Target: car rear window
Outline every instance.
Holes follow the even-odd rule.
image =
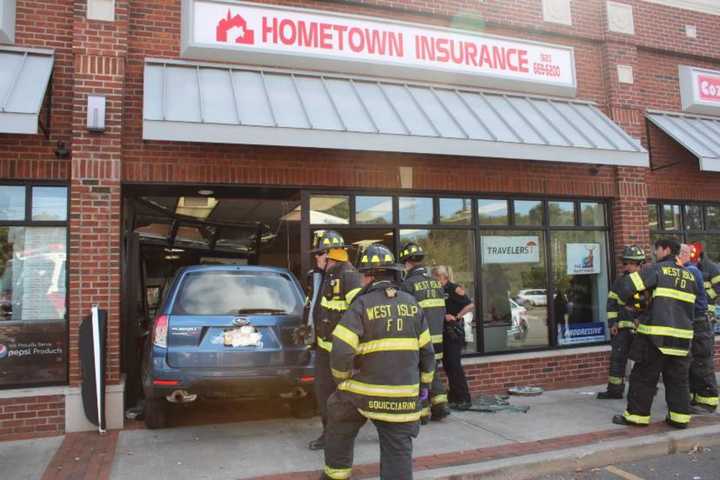
[[[244,311],[257,310],[259,314],[264,310],[291,313],[301,308],[301,302],[297,294],[296,287],[288,277],[280,274],[267,272],[197,272],[188,274],[184,277],[171,314],[178,315],[232,315]]]

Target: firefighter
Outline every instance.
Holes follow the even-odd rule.
[[[624,381],[629,351],[633,339],[638,318],[645,308],[644,295],[638,292],[634,294],[631,304],[627,304],[621,300],[617,293],[625,277],[640,270],[645,261],[645,252],[637,245],[624,246],[622,258],[624,271],[622,276],[616,279],[608,295],[607,308],[607,314],[609,327],[612,337],[609,375],[607,388],[605,392],[598,392],[597,399],[622,399],[626,388]]]
[[[426,401],[435,371],[434,351],[424,312],[413,296],[402,290],[398,278],[402,266],[397,265],[390,250],[381,244],[372,244],[361,255],[358,268],[363,274],[363,289],[333,332],[331,359],[332,372],[338,384],[337,390],[328,400],[328,422],[326,432],[325,465],[322,479],[350,479],[353,460],[354,442],[358,432],[369,418],[377,429],[380,442],[380,478],[386,480],[412,480],[412,439],[418,435],[421,403]]]
[[[692,413],[713,413],[718,407],[718,390],[714,364],[714,327],[711,318],[715,316],[714,305],[720,291],[720,272],[717,266],[704,255],[702,243],[697,242],[686,247],[689,252],[689,262],[694,265],[701,271],[703,283],[707,299],[709,315],[696,315],[695,321],[693,325],[694,335],[692,346],[692,359],[690,369],[690,392],[692,409]]]
[[[617,292],[621,301],[630,302],[635,293],[651,290],[652,300],[647,317],[643,317],[632,344],[629,357],[636,362],[630,375],[627,408],[623,415],[613,416],[613,423],[624,425],[647,426],[650,422],[651,405],[657,389],[657,383],[662,373],[668,410],[666,422],[675,428],[686,428],[690,421],[690,412],[688,380],[690,361],[689,353],[693,335],[693,324],[695,300],[698,293],[694,275],[681,265],[677,257],[680,250],[679,242],[671,239],[660,239],[655,242],[656,263],[624,278]]]
[[[340,319],[361,289],[361,277],[349,261],[348,248],[342,236],[333,230],[321,230],[314,233],[311,252],[314,256],[316,269],[323,275],[319,293],[316,297],[316,304],[311,307],[316,336],[315,379],[314,384],[316,399],[323,423],[323,433],[307,445],[310,450],[322,450],[325,446],[325,426],[327,422],[327,400],[335,390],[335,385],[330,368],[330,353],[332,346],[332,332]]]
[[[443,358],[443,326],[446,313],[444,291],[440,282],[432,278],[422,263],[425,253],[420,245],[410,242],[403,246],[398,259],[403,263],[405,275],[403,286],[404,290],[414,296],[423,310],[430,330],[435,356],[436,363]],[[423,406],[421,422],[425,424],[428,418],[434,421],[440,421],[449,415],[447,404],[448,399],[444,385],[436,371],[430,391],[430,397],[429,406]]]

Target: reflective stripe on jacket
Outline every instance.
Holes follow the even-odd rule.
[[[433,379],[435,368],[434,351],[424,313],[413,296],[403,291],[394,283],[383,281],[374,284],[360,293],[334,330],[330,359],[332,372],[340,390],[349,393],[358,411],[367,418],[392,422],[410,422],[420,419],[419,393],[421,388],[428,388]]]
[[[620,329],[635,329],[635,322],[647,307],[643,294],[639,292],[635,293],[629,303],[624,302],[617,293],[622,287],[622,283],[628,274],[626,273],[622,276],[617,278],[608,294],[607,307],[608,327],[616,326]]]
[[[446,312],[445,301],[445,294],[441,284],[430,276],[425,267],[416,267],[408,272],[403,284],[403,289],[415,297],[424,312],[430,331],[436,355],[442,353],[443,333],[443,325]]]
[[[327,269],[324,275],[317,301],[313,312],[317,344],[322,350],[330,351],[332,343],[332,332],[342,316],[348,309],[355,297],[361,291],[361,276],[349,262],[338,262]]]
[[[639,272],[624,276],[617,292],[622,301],[629,302],[635,293],[651,290],[653,298],[648,316],[644,317],[637,330],[638,334],[647,335],[658,349],[665,355],[688,356],[693,335],[694,306],[697,290],[695,279],[691,272],[676,263],[674,256],[646,267]]]

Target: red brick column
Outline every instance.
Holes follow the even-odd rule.
[[[86,0],[75,0],[74,5],[74,43],[73,142],[72,146],[69,275],[70,383],[77,384],[80,379],[78,332],[80,323],[95,302],[109,312],[107,379],[108,383],[118,383],[120,379],[120,327],[119,308],[121,227],[121,166],[123,101],[125,86],[125,61],[127,52],[128,0],[116,0],[116,18],[114,22],[90,21],[86,19]],[[106,130],[102,133],[88,132],[86,125],[87,98],[89,94],[106,96]]]
[[[625,35],[608,33],[603,49],[606,91],[609,116],[629,134],[640,141],[643,137],[645,123],[643,101],[639,81],[640,74],[637,48],[628,42]],[[625,244],[638,244],[647,251],[650,245],[647,204],[648,190],[646,180],[648,169],[636,167],[616,167],[616,195],[612,205],[613,238],[616,267],[620,267],[620,255]],[[618,65],[626,65],[632,67],[633,83],[619,83]]]

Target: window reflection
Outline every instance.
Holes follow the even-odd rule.
[[[605,217],[605,210],[603,204],[592,202],[580,202],[581,216],[581,222],[582,226],[606,226]]]
[[[474,301],[475,289],[474,277],[475,257],[474,236],[471,230],[416,229],[400,230],[400,246],[407,242],[412,241],[418,243],[426,252],[425,262],[426,266],[446,266],[450,275],[450,281],[462,285],[465,289],[468,296]],[[467,351],[472,352],[477,351],[476,334],[476,323],[474,319],[467,318],[465,330],[467,346]]]
[[[470,224],[471,220],[471,199],[457,199],[441,198],[439,201],[439,212],[440,216],[439,221],[444,224]]]
[[[553,257],[553,280],[555,288],[554,309],[556,332],[559,346],[585,343],[602,342],[608,338],[606,305],[609,281],[608,277],[606,234],[601,232],[573,231],[551,232],[551,250]]]
[[[508,225],[508,201],[501,199],[478,199],[478,220],[481,225]]]
[[[392,197],[370,196],[357,196],[355,199],[355,208],[356,222],[359,224],[391,224],[393,221],[393,212]]]
[[[482,280],[484,347],[487,352],[502,351],[548,345],[547,310],[547,291],[544,246],[544,234],[539,231],[526,232],[508,231],[489,231],[483,233],[481,239],[482,259]]]
[[[573,226],[575,223],[574,206],[574,202],[565,202],[553,201],[548,203],[550,219],[550,224],[553,226]]]
[[[350,211],[349,196],[337,195],[313,195],[310,199],[310,224],[348,224]]]
[[[25,220],[25,186],[0,186],[0,220]]]
[[[399,206],[400,224],[414,225],[431,224],[433,223],[433,199],[425,197],[399,197]]]
[[[67,187],[32,187],[32,221],[67,221]]]
[[[544,209],[541,201],[514,201],[515,217],[515,225],[543,225]]]
[[[662,207],[663,226],[665,230],[676,230],[680,229],[680,205],[667,205],[667,204]]]

